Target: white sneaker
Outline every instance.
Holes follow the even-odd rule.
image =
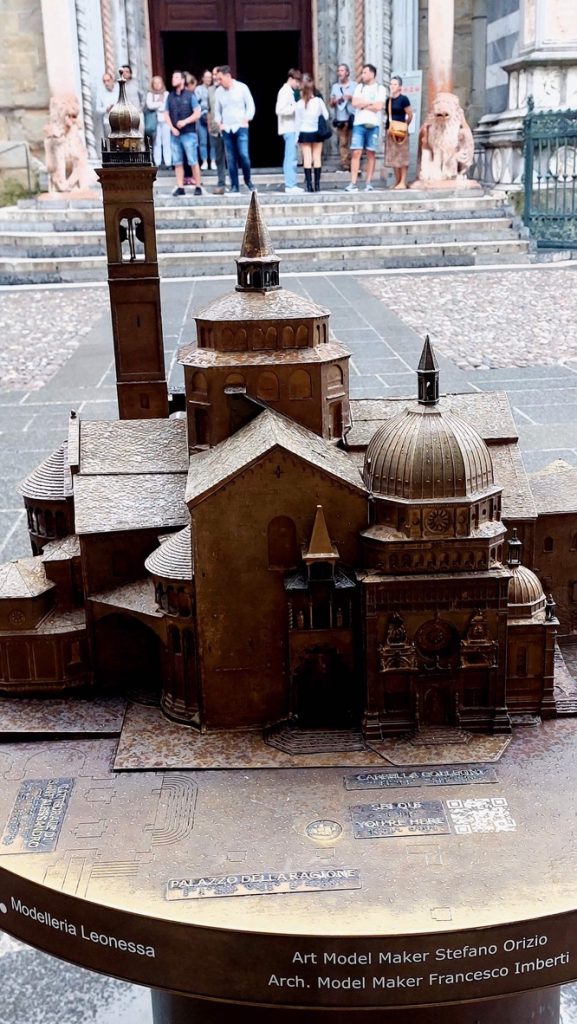
[[[370,182],[367,182],[364,189],[365,192],[371,192],[375,190]]]
[[[304,189],[298,186],[295,186],[291,187],[285,187],[285,193],[303,193]]]
[[[208,165],[207,161],[204,161],[201,165],[201,170],[208,170]]]
[[[357,192],[359,191],[358,186],[354,183],[351,182],[346,186],[344,190],[350,193],[353,192]]]

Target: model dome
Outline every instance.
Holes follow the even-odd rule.
[[[426,500],[476,496],[492,488],[494,484],[492,463],[488,448],[478,433],[468,424],[454,416],[442,413],[437,407],[425,406],[416,410],[408,409],[382,426],[373,437],[366,451],[363,476],[366,485],[374,494],[411,500]]]
[[[119,81],[119,98],[109,111],[110,138],[116,142],[129,139],[134,140],[143,138],[140,128],[141,115],[139,109],[128,100],[126,94],[126,84],[121,74]]]
[[[509,584],[508,597],[508,618],[528,618],[541,611],[545,608],[546,600],[541,584],[535,573],[520,563],[519,565],[510,566],[512,574]]]

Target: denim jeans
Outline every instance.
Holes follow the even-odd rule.
[[[297,164],[297,136],[296,132],[283,133],[284,145],[283,173],[285,184],[285,188],[294,188],[297,184],[298,179]]]
[[[200,162],[214,162],[214,156],[212,144],[212,139],[208,132],[208,123],[201,118],[197,123],[197,129],[200,158]]]
[[[238,166],[241,165],[244,181],[247,186],[251,184],[251,169],[248,148],[248,142],[249,132],[247,127],[240,127],[236,132],[228,131],[222,131],[225,147],[231,188],[237,190],[239,186]]]

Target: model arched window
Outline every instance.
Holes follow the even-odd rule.
[[[245,387],[245,379],[243,375],[237,372],[231,372],[226,378],[224,384],[225,387]]]
[[[296,529],[295,523],[290,517],[278,516],[269,522],[267,533],[268,547],[268,558],[269,568],[280,569],[289,569],[295,567],[298,562],[298,553]]]
[[[289,379],[289,398],[292,400],[302,400],[310,398],[312,393],[311,378],[306,370],[295,370]]]
[[[192,390],[197,393],[204,395],[206,395],[208,391],[208,381],[206,376],[203,372],[198,372],[193,375],[192,382]]]
[[[279,399],[279,383],[276,374],[270,371],[265,371],[260,374],[257,385],[257,397],[267,401],[275,401]]]
[[[546,536],[543,541],[543,551],[548,553],[554,551],[554,539],[550,536]]]
[[[267,329],[266,336],[266,347],[273,349],[276,347],[277,341],[277,336],[278,332],[276,327],[271,326]]]
[[[308,343],[308,339],[309,335],[308,329],[305,325],[301,324],[297,329],[295,338],[295,342],[297,347],[306,347]]]
[[[145,255],[144,238],[144,225],[140,213],[132,208],[120,212],[118,219],[118,232],[121,261],[129,261],[144,260]]]
[[[343,373],[342,368],[338,365],[333,365],[328,368],[327,375],[327,385],[329,393],[337,395],[343,391]]]
[[[282,332],[282,347],[287,348],[293,347],[295,338],[294,330],[292,326],[288,325],[284,325]]]

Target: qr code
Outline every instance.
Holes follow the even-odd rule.
[[[506,799],[501,797],[494,798],[464,799],[453,799],[446,802],[454,829],[457,834],[463,834],[516,831],[516,821],[511,817]]]

